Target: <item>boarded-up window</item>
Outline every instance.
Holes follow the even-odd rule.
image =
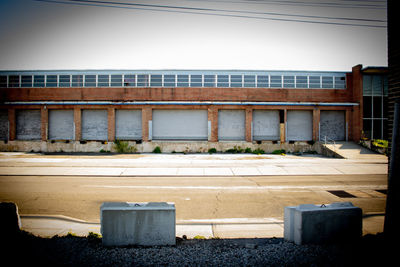
[[[219,140],[245,140],[245,110],[220,110],[218,114],[218,136]]]
[[[255,110],[253,113],[253,140],[279,140],[280,138],[279,115],[279,111],[275,110]]]
[[[82,110],[82,140],[107,140],[108,136],[108,123],[107,110]]]
[[[41,114],[40,110],[16,110],[16,138],[19,140],[41,140]]]
[[[208,115],[207,110],[153,110],[153,140],[208,140]]]
[[[74,140],[74,115],[73,110],[49,110],[49,127],[48,125],[49,132],[48,132],[50,140]]]
[[[287,137],[288,141],[312,141],[312,131],[313,125],[312,123],[313,119],[312,115],[312,111],[306,110],[291,110],[287,112]]]
[[[116,139],[121,140],[138,140],[142,139],[142,114],[141,110],[116,110],[115,118],[116,122]]]
[[[8,140],[9,123],[8,122],[8,110],[0,110],[0,140]]]

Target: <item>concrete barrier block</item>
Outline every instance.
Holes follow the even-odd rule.
[[[174,203],[158,202],[137,203],[123,202],[104,202],[100,208],[101,220],[101,227],[102,241],[103,245],[108,246],[142,245],[144,246],[167,245],[175,245],[176,240],[175,232],[176,226],[175,207]]]
[[[293,241],[294,239],[294,222],[293,224],[294,216],[294,212],[296,208],[295,206],[289,206],[284,208],[284,240],[289,241]]]
[[[298,244],[302,244],[313,243],[317,244],[322,243],[353,240],[359,238],[362,234],[362,210],[359,208],[354,206],[349,202],[343,202],[339,203],[333,203],[329,205],[316,205],[310,204],[300,205],[296,207],[285,207],[284,234],[285,240],[292,241]]]

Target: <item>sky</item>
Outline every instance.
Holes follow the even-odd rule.
[[[0,70],[39,70],[102,69],[149,69],[280,70],[350,71],[357,63],[365,66],[387,66],[387,13],[385,0],[322,0],[174,0],[110,0],[106,1],[50,0],[0,0]]]

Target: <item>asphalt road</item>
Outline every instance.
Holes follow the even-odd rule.
[[[118,201],[137,202],[160,201],[175,202],[177,221],[187,221],[198,219],[262,218],[275,218],[279,220],[283,220],[283,210],[285,206],[296,205],[308,203],[330,203],[340,201],[349,201],[363,209],[364,214],[371,213],[383,213],[385,209],[386,194],[376,191],[387,188],[387,176],[383,174],[361,175],[266,176],[182,177],[114,177],[72,176],[37,176],[33,175],[25,176],[0,176],[0,201],[12,201],[18,204],[20,214],[63,215],[91,222],[99,222],[99,213],[100,205],[106,201]],[[329,192],[333,190],[342,190],[353,195],[354,197],[340,197]]]

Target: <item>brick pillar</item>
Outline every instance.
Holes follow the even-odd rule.
[[[345,114],[345,140],[347,141],[351,139],[352,133],[351,128],[352,130],[351,123],[351,111],[350,109],[346,109]]]
[[[149,141],[149,121],[152,121],[152,108],[150,107],[146,107],[142,109],[142,140],[145,141]]]
[[[16,113],[15,109],[9,109],[8,111],[9,129],[9,140],[12,141],[16,139]]]
[[[208,121],[212,122],[211,123],[211,136],[209,141],[212,142],[217,142],[218,140],[218,110],[216,107],[212,106],[208,108]]]
[[[81,140],[81,109],[79,108],[74,108],[74,117],[75,135],[75,140],[77,141]]]
[[[252,142],[252,118],[253,110],[249,107],[246,108],[245,126],[245,134],[246,142]]]
[[[46,141],[48,138],[48,110],[46,106],[42,107],[41,108],[41,139],[42,141]]]
[[[283,143],[286,141],[286,126],[287,114],[287,110],[285,109],[286,110],[281,110],[279,111],[280,117],[280,142]]]
[[[352,68],[352,85],[353,101],[360,104],[358,106],[354,106],[353,110],[352,129],[352,134],[351,139],[356,142],[360,140],[361,136],[361,133],[363,129],[363,88],[362,69],[362,65],[357,65]]]
[[[110,142],[115,140],[115,108],[108,108],[108,141],[110,141]]]
[[[320,117],[320,109],[317,107],[316,106],[313,110],[313,141],[319,141],[319,135]]]

